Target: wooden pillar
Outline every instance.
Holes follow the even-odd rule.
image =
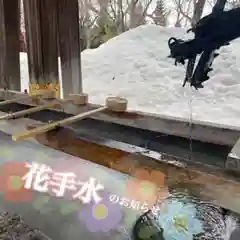
[[[42,41],[43,59],[43,63],[44,75],[45,83],[52,83],[57,84],[58,91],[60,91],[59,81],[58,66],[58,35],[57,16],[57,12],[58,8],[57,1],[59,0],[41,0],[41,9],[40,9],[42,29]]]
[[[0,0],[0,88],[5,88],[7,89],[21,91],[20,66],[19,56],[20,48],[20,42],[19,38],[20,34],[20,15],[19,0],[14,0],[8,1],[4,0]]]
[[[51,88],[55,90],[56,97],[60,97],[60,89],[58,71],[58,55],[57,12],[57,0],[23,0],[24,6],[25,19],[26,37],[28,57],[29,71],[29,88],[30,94],[35,94],[39,90],[47,89]]]
[[[59,44],[61,61],[62,77],[63,95],[66,96],[70,93],[74,93],[76,94],[82,92],[82,86],[81,63],[81,49],[80,45],[79,22],[79,11],[78,0],[58,0],[59,10],[58,15],[59,37]]]
[[[23,0],[24,12],[25,27],[26,33],[26,41],[28,57],[29,77],[29,84],[40,83],[45,80],[44,79],[43,70],[42,55],[41,36],[40,19],[40,15],[39,11],[40,5],[39,6],[40,1],[38,0]]]

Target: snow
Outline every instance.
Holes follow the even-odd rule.
[[[172,28],[164,28],[153,25],[145,25],[124,33],[116,37],[102,45],[98,48],[93,50],[86,50],[82,53],[83,77],[83,85],[84,91],[90,95],[90,102],[104,104],[106,97],[115,95],[126,97],[129,101],[129,108],[157,114],[186,118],[190,118],[190,110],[191,108],[193,120],[199,120],[236,126],[240,126],[240,46],[240,40],[236,40],[229,46],[223,47],[220,51],[220,55],[214,62],[214,71],[211,73],[212,77],[205,85],[204,89],[197,91],[188,87],[182,88],[182,83],[184,78],[185,70],[183,66],[174,66],[174,60],[167,58],[169,51],[167,44],[168,39],[171,37],[192,38],[184,29]],[[27,58],[26,54],[21,53],[21,68],[22,90],[28,88],[28,79]]]

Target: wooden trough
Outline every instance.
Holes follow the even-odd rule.
[[[193,164],[187,167],[172,157],[151,151],[146,152],[144,148],[136,147],[116,141],[108,141],[99,137],[87,136],[77,137],[75,133],[62,128],[57,131],[52,131],[37,135],[36,140],[42,144],[34,144],[34,140],[13,142],[10,136],[0,132],[1,150],[6,149],[13,154],[9,155],[6,153],[0,155],[1,166],[8,162],[27,160],[33,163],[44,164],[51,167],[55,172],[59,170],[70,173],[75,173],[79,180],[84,180],[84,176],[96,178],[110,193],[114,193],[124,198],[128,197],[127,192],[123,192],[122,187],[128,185],[133,179],[135,171],[144,170],[154,173],[153,176],[159,176],[153,180],[162,185],[165,177],[168,176],[167,183],[160,193],[162,198],[166,197],[176,189],[176,185],[183,185],[185,189],[195,189],[192,196],[195,196],[217,205],[220,210],[213,208],[213,218],[218,219],[223,207],[228,209],[228,214],[232,214],[231,210],[239,213],[240,202],[238,197],[240,193],[240,183],[233,179],[227,178],[223,172],[208,168],[209,171]],[[80,220],[75,216],[89,206],[79,201],[75,201],[70,197],[57,197],[52,194],[49,196],[45,193],[34,192],[36,193],[31,200],[31,203],[10,203],[0,198],[1,207],[11,212],[14,206],[14,212],[22,216],[29,222],[34,221],[34,226],[36,226],[52,239],[57,239],[61,240],[70,239],[78,239],[80,234],[85,239],[90,239],[91,233],[85,226],[84,222]],[[6,121],[1,125],[1,129],[9,131],[12,130],[12,135],[16,130],[21,131],[25,128],[27,123],[31,123],[33,127],[38,125],[37,121],[22,118],[11,121]],[[128,221],[123,221],[124,232],[130,235],[133,227],[139,216],[139,212],[134,209],[125,207],[124,216]],[[98,235],[107,240],[118,239],[127,240],[122,231],[114,231],[115,229],[104,236],[99,231]],[[210,204],[202,205],[202,211],[207,212]],[[58,231],[53,231],[56,227],[56,222]],[[21,149],[21,158],[19,154],[19,149]],[[80,159],[73,156],[82,156]],[[117,239],[115,235],[121,235]],[[207,217],[206,225],[209,221]],[[237,216],[240,221],[240,215]],[[64,150],[68,154],[63,153]],[[231,239],[237,240],[238,238]]]
[[[164,200],[173,192],[181,187],[195,197],[208,203],[203,205],[203,211],[207,212],[209,202],[221,210],[217,211],[214,207],[215,215],[225,211],[229,216],[233,214],[240,222],[240,205],[239,201],[240,191],[240,176],[231,170],[239,160],[235,157],[238,153],[237,143],[240,133],[237,129],[194,122],[192,130],[193,134],[191,144],[192,151],[190,155],[189,125],[187,121],[146,114],[127,110],[128,101],[124,98],[116,97],[106,98],[106,106],[99,106],[88,104],[88,94],[70,95],[65,99],[57,99],[44,94],[34,99],[21,93],[11,92],[0,92],[2,99],[0,103],[0,138],[2,149],[6,148],[9,152],[14,153],[16,157],[6,155],[8,159],[1,155],[2,166],[7,162],[20,161],[18,154],[19,148],[25,159],[21,160],[35,162],[66,171],[75,173],[79,178],[86,175],[97,179],[107,188],[111,186],[118,195],[124,194],[121,187],[137,177],[136,172],[143,171],[156,174],[156,182],[163,181],[163,185],[159,196]],[[34,213],[38,216],[34,223],[49,237],[61,240],[73,238],[80,235],[90,239],[91,233],[74,217],[74,213],[64,217],[60,211],[55,209],[61,202],[56,196],[51,194],[46,213],[41,209],[32,209],[32,204],[27,204],[26,210],[18,203],[14,205],[14,211],[30,221]],[[127,214],[131,214],[131,221],[124,225],[126,233],[131,234],[132,228],[139,216],[137,211],[125,208],[126,216],[130,218]],[[74,212],[84,208],[84,204],[75,201],[64,196],[61,200],[67,202],[66,206],[74,206]],[[6,210],[11,211],[13,204],[0,199],[0,203]],[[107,235],[103,239],[115,239],[116,231]],[[59,219],[58,227],[61,231],[51,231],[57,223],[55,219]],[[46,194],[36,193],[35,199],[39,198]],[[75,231],[65,231],[72,226]],[[44,225],[47,218],[49,228]],[[127,239],[120,233],[120,239]],[[70,224],[65,227],[64,222]]]
[[[24,140],[52,130],[61,127],[70,128],[84,135],[85,133],[99,136],[132,144],[138,146],[144,146],[152,150],[173,155],[193,161],[215,166],[236,172],[240,170],[239,163],[240,162],[239,145],[240,129],[222,125],[215,125],[198,121],[194,121],[191,127],[192,151],[190,154],[190,129],[189,122],[176,118],[169,118],[165,116],[142,113],[142,112],[127,111],[127,100],[123,98],[113,97],[106,99],[106,106],[99,106],[88,103],[88,95],[83,93],[78,95],[74,94],[70,95],[65,99],[56,99],[48,93],[42,93],[37,96],[31,96],[18,92],[0,90],[0,97],[3,101],[0,104],[0,110],[8,113],[0,118],[0,122],[4,120],[8,120],[21,117],[28,117],[39,121],[43,123],[42,125],[30,130],[23,132],[15,133],[12,137],[13,141]]]

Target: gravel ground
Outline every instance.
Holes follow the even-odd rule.
[[[0,212],[0,239],[3,240],[52,240],[40,231],[40,230],[31,228],[25,224],[23,218],[18,215],[10,215],[6,212],[2,212],[1,214]]]

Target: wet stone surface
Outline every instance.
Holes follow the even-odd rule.
[[[130,207],[121,205],[120,201],[114,205],[109,200],[109,195],[115,195],[121,198],[128,198],[127,192],[132,194],[136,188],[133,176],[116,171],[91,162],[64,153],[29,141],[13,142],[9,136],[0,132],[0,161],[1,165],[0,186],[0,212],[8,212],[7,216],[2,214],[0,220],[1,240],[15,239],[30,240],[29,233],[36,234],[35,240],[41,239],[62,240],[129,240],[134,238],[133,229],[138,219],[144,213]],[[175,168],[168,172],[162,166],[162,172],[158,169],[157,182],[162,177],[165,181],[159,182],[165,187],[161,187],[161,195],[165,201],[160,201],[154,206],[160,209],[156,216],[156,224],[160,224],[164,231],[162,240],[170,240],[167,226],[173,226],[175,230],[171,235],[178,236],[177,240],[193,240],[211,239],[222,240],[239,240],[233,237],[227,239],[237,231],[240,218],[238,214],[209,203],[207,200],[200,200],[201,193],[204,197],[204,189],[199,183],[201,178],[196,179],[196,183],[181,182],[180,175],[181,170]],[[26,189],[16,194],[16,190],[22,185],[16,182],[18,174],[16,170],[18,162],[23,162],[44,164],[59,172],[74,172],[81,182],[92,177],[96,179],[104,186],[104,190],[98,194],[103,199],[99,204],[85,203],[78,199],[74,201],[70,189],[65,196],[58,196],[53,192],[26,191]],[[119,152],[114,155],[110,152],[106,153],[106,149],[95,147],[95,156],[104,159],[103,157],[116,158],[121,162],[132,158]],[[134,239],[151,239],[146,234]],[[152,176],[157,176],[153,165],[152,166]],[[10,179],[14,184],[14,192],[10,185]],[[137,167],[135,173],[143,171]],[[215,188],[221,188],[223,185],[216,185]],[[21,238],[16,235],[23,232]],[[225,190],[230,187],[230,185],[225,185]],[[13,167],[6,168],[11,163]],[[9,174],[5,173],[8,168]],[[12,234],[13,238],[8,238]],[[140,197],[139,193],[135,194]],[[87,155],[87,151],[83,152]]]

